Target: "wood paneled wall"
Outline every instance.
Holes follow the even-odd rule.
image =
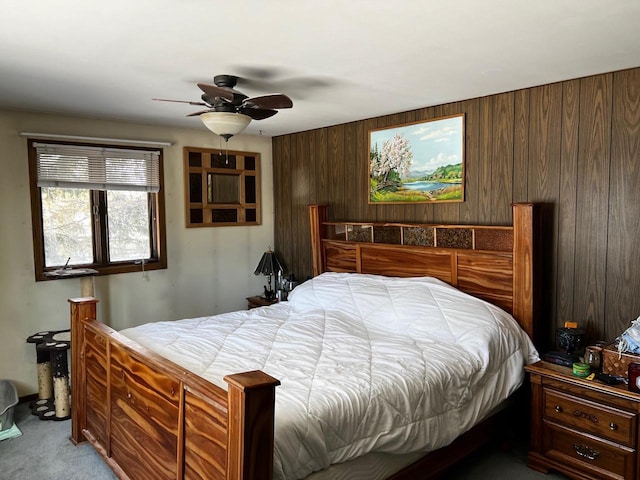
[[[511,223],[511,203],[518,201],[546,202],[545,260],[544,277],[548,343],[553,341],[555,328],[568,320],[577,321],[586,328],[591,339],[614,340],[640,313],[640,68],[636,68],[473,99],[277,137],[273,139],[275,218],[275,244],[289,271],[301,280],[312,274],[307,205],[311,203],[329,203],[332,220],[391,221],[502,225]],[[439,117],[459,113],[466,113],[465,138],[466,178],[464,203],[428,204],[401,206],[368,204],[368,129]]]

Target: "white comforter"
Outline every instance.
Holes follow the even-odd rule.
[[[401,453],[432,450],[446,445],[475,424],[516,389],[523,381],[523,365],[538,360],[537,354],[529,339],[510,315],[490,304],[469,296],[438,280],[431,278],[391,278],[369,275],[325,273],[297,287],[290,296],[290,301],[263,308],[194,319],[147,324],[120,332],[197,374],[226,389],[222,376],[231,373],[259,369],[280,380],[282,385],[276,389],[275,445],[274,466],[276,479],[300,479],[333,463],[343,462],[371,451]]]

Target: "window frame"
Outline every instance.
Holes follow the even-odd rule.
[[[109,261],[108,256],[107,195],[106,191],[89,189],[92,208],[98,206],[98,216],[93,215],[92,231],[94,262],[80,265],[74,265],[74,268],[91,268],[98,271],[98,275],[104,275],[162,269],[167,269],[166,238],[166,220],[165,213],[163,152],[162,148],[152,148],[118,144],[103,144],[95,143],[47,140],[47,143],[70,145],[148,150],[154,150],[159,151],[159,173],[160,191],[153,193],[148,193],[151,257],[141,265],[140,260],[126,261]],[[42,140],[28,138],[28,156],[32,226],[35,279],[39,281],[55,280],[62,277],[46,276],[47,272],[55,270],[60,267],[45,267],[44,230],[43,226],[41,189],[37,184],[38,180],[37,165],[37,152],[34,143]]]

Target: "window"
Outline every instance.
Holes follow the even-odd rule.
[[[47,279],[46,272],[65,266],[97,269],[100,274],[106,274],[166,268],[162,154],[162,150],[125,146],[59,143],[50,141],[28,140],[34,247],[35,274],[38,281]]]

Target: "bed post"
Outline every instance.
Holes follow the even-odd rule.
[[[70,307],[71,351],[71,388],[72,392],[71,407],[71,415],[72,419],[71,430],[71,441],[75,444],[83,443],[86,440],[82,431],[86,428],[86,398],[84,389],[86,384],[86,372],[84,362],[85,339],[84,320],[96,318],[96,309],[97,299],[89,297],[81,298],[69,299]]]
[[[539,267],[540,263],[538,256],[540,228],[539,221],[539,204],[527,203],[514,203],[513,208],[513,228],[514,232],[513,253],[513,315],[536,344],[539,328],[538,315],[541,300]]]
[[[238,374],[228,375],[223,378],[228,384],[227,467],[226,480],[270,480],[273,476],[274,422],[275,388],[280,382],[262,371],[253,371]]]
[[[313,267],[313,277],[323,273],[324,269],[324,264],[323,260],[321,236],[322,223],[327,220],[327,205],[309,205],[310,230],[311,234],[312,261]]]

